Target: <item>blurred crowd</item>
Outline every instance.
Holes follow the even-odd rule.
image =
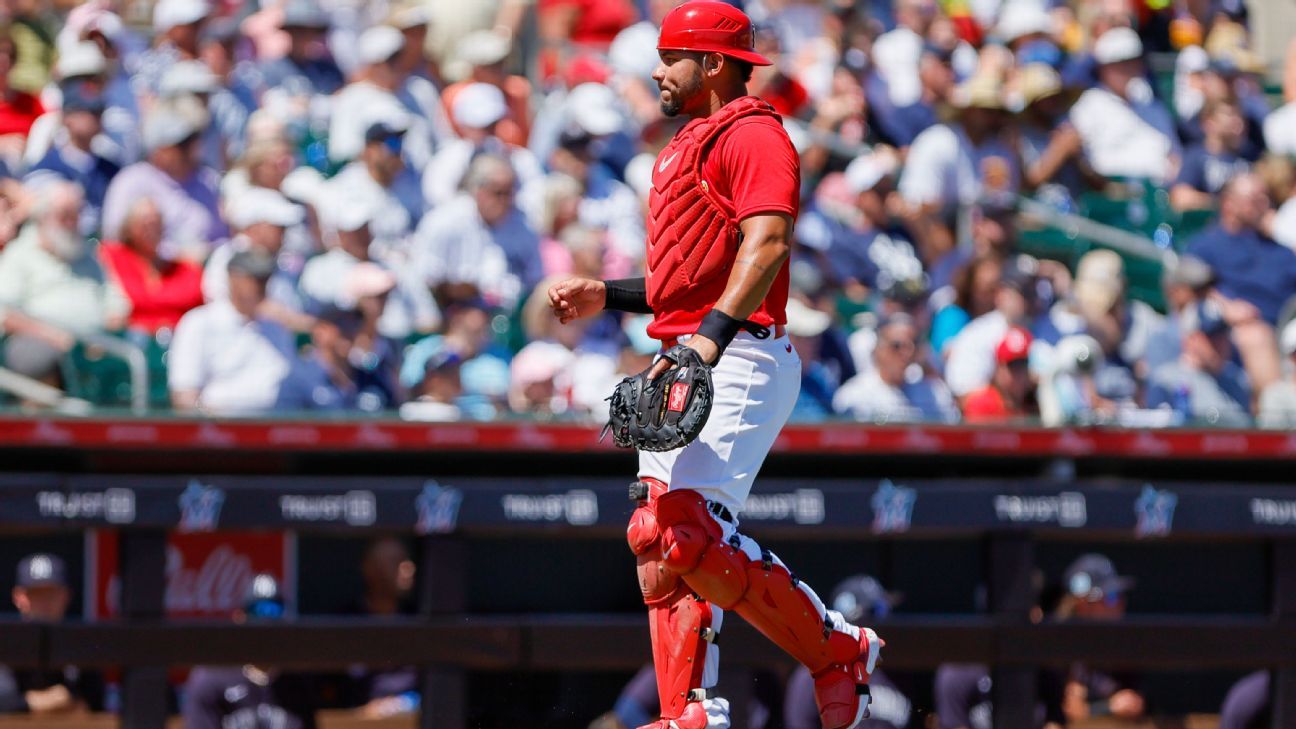
[[[527,416],[600,421],[613,383],[647,366],[660,345],[645,334],[646,318],[614,314],[559,327],[540,292],[557,276],[628,277],[643,271],[645,208],[655,156],[682,122],[661,116],[654,79],[656,24],[678,0],[155,0],[10,0],[0,42],[0,364],[24,382],[14,399],[33,407],[77,386],[97,336],[110,335],[137,345],[166,377],[157,406],[230,417],[306,410],[381,413],[431,421]],[[788,330],[804,364],[796,419],[950,423],[1033,419],[1057,423],[1296,425],[1296,252],[1296,61],[1273,93],[1241,0],[870,0],[735,0],[757,23],[756,49],[778,62],[757,70],[749,89],[780,111],[802,158],[803,205],[796,231]],[[1149,189],[1176,215],[1198,215],[1198,233],[1147,240],[1158,254],[1161,290],[1133,294],[1130,252],[1086,244],[1053,256],[1025,255],[1021,239],[1041,223],[1021,209],[1028,198],[1061,215],[1081,211],[1085,199]]]

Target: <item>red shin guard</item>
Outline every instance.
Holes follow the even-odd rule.
[[[708,696],[702,683],[708,645],[716,638],[712,626],[712,606],[700,598],[673,572],[664,567],[654,513],[647,503],[636,510],[628,530],[628,541],[638,557],[638,570],[641,592],[648,607],[654,666],[663,721],[649,726],[669,727],[672,720],[678,729],[706,729],[706,714],[699,702]]]

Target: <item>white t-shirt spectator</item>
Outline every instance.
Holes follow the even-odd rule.
[[[911,205],[939,204],[945,213],[951,213],[961,204],[973,204],[984,192],[1015,193],[1019,187],[1020,175],[1014,151],[999,138],[990,138],[977,147],[958,125],[937,124],[920,133],[910,148],[899,185],[900,195]],[[988,189],[987,181],[997,181],[993,190]]]
[[[130,303],[114,280],[107,276],[96,256],[88,253],[70,264],[55,256],[38,243],[35,225],[29,225],[0,252],[0,319],[7,307],[75,333],[91,333],[101,331],[108,317],[121,317],[130,311]]]
[[[1180,151],[1172,119],[1166,109],[1148,92],[1148,100],[1131,103],[1103,86],[1085,90],[1070,111],[1070,119],[1082,139],[1084,153],[1096,173],[1108,177],[1146,178],[1155,181],[1166,181],[1172,170],[1170,157],[1179,155]]]
[[[948,388],[940,380],[921,376],[911,382],[907,379],[899,388],[882,381],[877,369],[850,378],[833,396],[833,409],[858,421],[875,422],[958,422],[959,412]]]
[[[277,323],[264,319],[250,320],[244,317],[226,300],[210,302],[189,312],[178,322],[168,354],[168,380],[171,391],[199,391],[198,406],[206,411],[223,415],[245,415],[268,411],[275,404],[282,381],[289,374],[295,354],[293,334]]]
[[[494,228],[489,227],[481,217],[472,196],[461,195],[449,203],[427,213],[415,233],[412,267],[425,285],[431,287],[441,283],[472,283],[492,302],[510,306],[543,277],[543,265],[540,257],[538,236],[528,225],[522,213],[515,208]]]
[[[995,368],[995,349],[1009,329],[1007,318],[998,311],[991,311],[969,322],[949,344],[949,354],[945,370],[945,380],[954,395],[961,397],[990,384]]]
[[[1271,112],[1265,119],[1263,125],[1263,133],[1266,149],[1270,153],[1287,156],[1296,156],[1296,103],[1288,103]]]
[[[408,210],[392,192],[372,177],[363,163],[356,161],[349,164],[327,182],[324,194],[326,200],[346,200],[348,204],[360,205],[371,211],[370,230],[374,239],[371,255],[392,265],[403,263],[407,252],[408,238],[413,229],[414,223]]]

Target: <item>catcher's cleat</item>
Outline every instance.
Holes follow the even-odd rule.
[[[642,729],[728,729],[730,725],[728,703],[725,699],[714,698],[703,701],[690,702],[685,709],[677,718],[671,719],[664,718],[638,728]]]

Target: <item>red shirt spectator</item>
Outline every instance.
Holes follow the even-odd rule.
[[[124,242],[105,242],[100,249],[105,266],[117,280],[133,306],[128,321],[129,328],[155,333],[161,328],[174,328],[183,314],[203,303],[201,266],[188,260],[164,261],[157,256],[157,248],[161,238],[162,223],[160,214],[151,200],[141,199],[130,211],[123,227]]]
[[[26,136],[36,118],[46,112],[37,97],[11,88],[8,78],[17,60],[17,47],[8,32],[0,32],[0,136],[15,135]]]
[[[964,400],[964,420],[971,423],[998,421],[1028,415],[1027,404],[1033,384],[1029,370],[1028,360],[1032,337],[1028,331],[1020,327],[1011,327],[995,349],[996,367],[991,383],[984,388],[969,393]]]
[[[570,40],[573,44],[593,46],[606,49],[619,32],[637,20],[637,14],[631,0],[539,0],[538,10],[541,33],[547,40],[555,41]]]

